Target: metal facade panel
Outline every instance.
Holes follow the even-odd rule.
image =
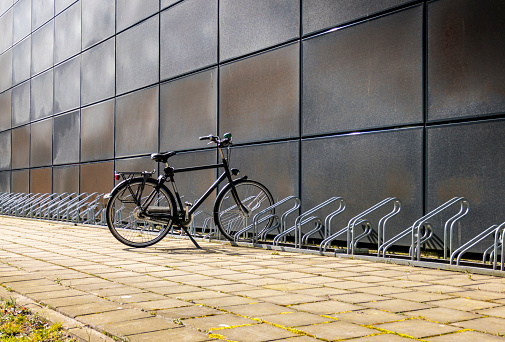
[[[110,159],[114,157],[114,100],[110,100],[92,106],[81,109],[81,161],[91,161],[105,159]]]
[[[85,49],[103,40],[112,36],[115,32],[115,0],[103,0],[99,1],[93,0],[82,0],[82,49]]]
[[[200,136],[217,133],[217,69],[214,69],[193,75],[167,83],[161,85],[160,90],[160,150],[163,151],[196,148],[200,148],[206,146],[197,138]]]
[[[8,131],[0,132],[0,170],[7,170],[11,169],[11,152],[12,154],[11,145],[11,132],[10,130]]]
[[[505,2],[498,0],[481,1],[457,0],[449,0],[428,3],[428,120],[439,120],[501,113],[505,112],[505,42],[503,38],[505,34]]]
[[[162,10],[163,9],[176,3],[180,1],[181,0],[161,0],[160,2],[160,6]]]
[[[293,44],[288,46],[222,66],[220,70],[220,109],[219,132],[232,132],[237,142],[257,141],[299,136],[299,44]]]
[[[4,91],[12,86],[12,49],[11,49],[1,54],[0,55],[0,92]]]
[[[11,9],[5,13],[0,16],[0,32],[2,32],[2,35],[0,35],[0,54],[12,46],[13,40],[13,10]]]
[[[32,0],[32,5],[31,12],[32,10],[31,19],[31,30],[34,31],[43,24],[50,20],[54,15],[54,0]]]
[[[81,193],[85,192],[90,193],[96,192],[101,193],[109,193],[112,189],[114,185],[114,162],[111,161],[107,162],[96,163],[86,164],[80,164],[80,191]]]
[[[53,69],[46,72],[31,79],[30,94],[30,116],[32,121],[38,119],[48,116],[53,114]]]
[[[241,171],[238,177],[247,175],[249,179],[258,181],[266,186],[271,192],[276,202],[292,195],[299,196],[299,141],[292,142],[288,142],[256,145],[232,148],[231,163],[231,167],[237,168]]]
[[[30,169],[30,193],[52,193],[52,167],[46,168]]]
[[[79,107],[80,101],[80,66],[81,56],[78,56],[61,64],[54,68],[54,114],[69,110]]]
[[[53,118],[48,119],[31,124],[30,149],[30,167],[35,167],[51,165],[52,163],[52,154]]]
[[[79,110],[67,114],[55,117],[54,118],[53,151],[53,164],[65,164],[79,162],[80,134],[80,116]]]
[[[11,172],[9,171],[3,171],[5,172],[0,172],[0,192],[10,192],[11,190]]]
[[[431,210],[454,197],[466,197],[470,204],[469,214],[462,219],[458,225],[455,243],[458,245],[467,241],[488,227],[494,224],[499,224],[505,221],[504,212],[505,206],[501,200],[505,191],[505,143],[503,139],[503,133],[505,129],[505,122],[502,120],[468,124],[458,124],[428,128],[428,140],[427,191],[428,210]],[[475,251],[482,252],[483,245]],[[455,207],[453,214],[460,209]],[[487,240],[490,246],[492,240]]]
[[[6,130],[11,128],[11,119],[12,97],[12,91],[10,90],[3,93],[0,93],[0,131]]]
[[[358,1],[352,0],[316,0],[306,1],[302,1],[302,18],[303,34],[305,35],[310,33],[346,23],[351,21],[369,16],[393,7],[411,2],[413,0],[362,0]]]
[[[31,0],[20,0],[13,6],[13,44],[15,44],[20,40],[26,36],[31,33]]]
[[[115,171],[125,171],[140,172],[147,171],[152,172],[150,171],[156,170],[156,174],[158,171],[158,163],[155,162],[148,157],[136,157],[138,158],[117,159],[115,162]],[[155,178],[158,176],[154,175],[153,177]]]
[[[73,3],[77,1],[78,0],[54,0],[55,2],[54,7],[55,5],[55,15],[57,15],[72,4]],[[105,0],[100,0],[103,1]]]
[[[27,123],[30,121],[30,81],[26,81],[12,89],[12,125],[13,127]]]
[[[414,8],[313,38],[303,42],[303,95],[302,118],[304,135],[347,131],[423,122],[422,103],[422,12],[422,6]]]
[[[158,150],[158,86],[142,90],[120,97],[116,99],[116,128],[115,149],[117,157],[128,156],[147,153],[152,153]]]
[[[158,0],[117,0],[117,30],[118,32],[142,20],[159,11],[159,6],[160,4]]]
[[[210,186],[216,179],[216,169],[211,169],[185,173],[177,173],[174,177],[178,190],[183,202],[188,201],[194,204],[197,199],[201,197]],[[176,168],[180,168],[204,165],[216,164],[216,159],[217,153],[215,149],[196,152],[180,153],[169,159],[169,164]],[[212,193],[209,197],[202,205],[199,209],[204,211],[210,214],[212,211],[216,193]],[[195,218],[195,223],[199,224],[203,223],[204,219],[209,216],[202,214]],[[167,187],[173,192],[172,186],[167,183]],[[160,164],[160,170],[163,170],[163,164]],[[223,171],[221,168],[219,171]]]
[[[159,15],[158,15],[122,33],[117,36],[116,53],[116,68],[117,72],[116,79],[116,93],[119,94],[146,86],[159,81]]]
[[[165,79],[217,63],[218,41],[218,0],[192,0],[194,1],[184,2],[160,14],[161,26],[160,36],[161,52],[160,74],[161,79]]]
[[[220,31],[220,59],[225,60],[236,57],[288,41],[299,36],[300,29],[300,0],[270,1],[272,0],[221,0],[219,9],[220,13],[219,19]]]
[[[58,63],[80,52],[81,50],[81,5],[78,1],[55,18],[54,31],[54,64]]]
[[[112,38],[82,53],[81,58],[81,105],[85,105],[108,98],[113,97],[115,93],[115,39]]]
[[[12,48],[12,52],[13,64],[12,69],[13,85],[15,85],[30,78],[31,52],[31,36],[29,36]]]
[[[31,74],[32,76],[41,72],[53,66],[53,59],[54,55],[53,51],[54,45],[54,20],[52,20],[46,24],[36,31],[32,33],[31,39],[32,43],[31,52]]]
[[[65,192],[72,193],[79,192],[79,165],[73,166],[53,167],[53,192],[61,194]]]
[[[16,193],[29,193],[29,170],[21,170],[19,171],[12,171],[11,176],[11,192]]]
[[[25,168],[29,168],[30,158],[30,125],[26,125],[12,130],[12,155],[11,153],[12,161],[12,169]]]
[[[415,128],[349,135],[307,140],[302,141],[302,209],[307,210],[333,196],[341,196],[347,203],[347,208],[337,221],[335,230],[345,227],[351,218],[386,198],[391,197],[398,197],[402,204],[401,213],[388,222],[386,236],[387,240],[406,228],[423,215],[423,132],[421,128]],[[381,216],[392,210],[392,206],[379,212]],[[370,216],[374,219],[375,229],[380,216]],[[407,240],[401,240],[408,245]]]

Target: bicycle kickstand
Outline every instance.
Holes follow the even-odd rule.
[[[182,226],[181,226],[185,233],[190,239],[197,249],[202,249],[194,239],[187,229],[186,227]]]

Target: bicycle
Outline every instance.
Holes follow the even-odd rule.
[[[173,151],[151,154],[151,159],[159,163],[165,163],[163,173],[156,179],[152,177],[154,172],[115,172],[115,180],[123,180],[105,197],[109,198],[106,210],[106,219],[109,230],[118,241],[130,247],[145,247],[155,244],[165,237],[173,225],[181,228],[198,249],[199,246],[187,229],[191,224],[194,213],[203,202],[226,180],[227,184],[222,187],[215,199],[213,211],[213,219],[221,234],[230,241],[237,241],[235,234],[246,227],[251,226],[254,215],[274,204],[273,198],[269,190],[259,182],[247,179],[247,176],[232,179],[239,174],[239,169],[229,168],[230,150],[232,143],[232,137],[230,133],[225,133],[222,140],[217,136],[209,135],[198,138],[202,140],[210,140],[209,144],[216,143],[221,159],[221,163],[209,165],[189,167],[176,169],[168,165],[168,159],[177,153]],[[175,174],[179,173],[223,168],[224,172],[216,180],[194,204],[187,202],[183,205],[174,178]],[[258,232],[269,228],[273,221],[273,215],[270,219],[261,221]],[[165,184],[167,181],[171,183],[174,195]],[[250,241],[247,236],[239,241]],[[227,149],[225,154],[222,149]]]

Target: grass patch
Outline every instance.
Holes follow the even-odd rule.
[[[11,297],[9,300],[4,300],[0,301],[0,342],[51,342],[76,342],[62,327],[60,323],[52,324],[39,315],[24,307],[17,305],[15,299]]]

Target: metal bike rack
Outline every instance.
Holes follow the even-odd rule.
[[[296,218],[294,226],[285,230],[276,236],[273,241],[274,245],[278,245],[281,239],[293,232],[295,240],[294,242],[295,248],[301,248],[304,241],[307,241],[308,237],[318,232],[324,231],[324,235],[329,232],[329,228],[325,229],[325,227],[328,227],[332,219],[345,210],[346,205],[345,201],[340,197],[331,197],[331,198],[307,211]],[[321,209],[335,202],[338,202],[338,208],[327,216],[324,223],[318,216],[312,215]],[[310,234],[306,237],[302,235],[302,227],[309,223],[314,223],[315,227],[305,235]]]

